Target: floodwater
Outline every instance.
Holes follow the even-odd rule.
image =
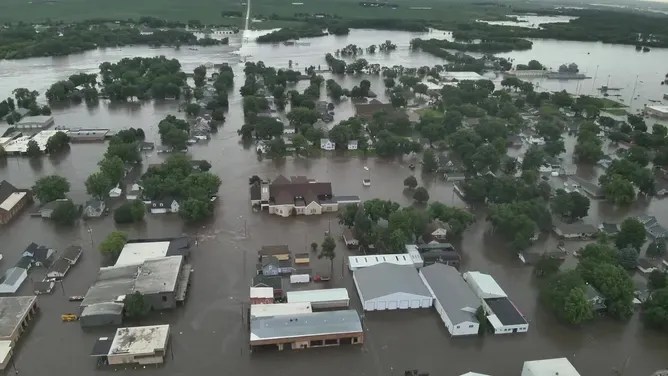
[[[238,87],[243,83],[240,55],[278,67],[287,67],[289,59],[301,66],[324,64],[324,54],[351,43],[366,46],[391,39],[400,49],[389,55],[364,56],[372,63],[413,66],[441,64],[440,59],[407,51],[409,40],[422,34],[363,31],[353,31],[348,37],[328,37],[310,40],[311,46],[276,47],[231,40],[231,46],[177,50],[136,47],[95,51],[69,57],[0,62],[0,98],[19,86],[43,91],[53,82],[78,72],[95,72],[102,61],[116,61],[123,57],[165,55],[179,59],[188,71],[205,62],[228,62],[235,66],[237,87],[230,94],[231,107],[226,122],[210,142],[191,147],[192,158],[211,160],[212,171],[223,179],[215,217],[210,223],[193,228],[184,225],[177,217],[148,215],[144,224],[133,227],[117,227],[109,217],[89,222],[91,232],[83,225],[63,229],[24,213],[11,224],[0,229],[4,270],[13,265],[30,241],[62,249],[73,242],[83,245],[86,253],[65,279],[63,289],[39,298],[42,310],[20,344],[14,361],[21,374],[38,375],[49,373],[83,375],[97,374],[89,354],[96,337],[109,335],[111,331],[83,333],[76,323],[61,323],[59,315],[75,311],[77,304],[67,302],[67,296],[84,294],[94,278],[101,261],[96,247],[114,229],[126,230],[131,238],[194,235],[200,241],[192,256],[193,280],[186,306],[173,312],[160,314],[146,323],[172,323],[173,351],[164,367],[143,369],[142,374],[175,376],[213,373],[319,375],[398,375],[408,368],[449,376],[474,371],[503,376],[518,375],[524,360],[567,356],[583,375],[605,375],[626,366],[626,375],[646,375],[665,366],[666,337],[643,330],[636,314],[628,323],[618,323],[602,318],[580,329],[563,327],[538,305],[536,283],[529,268],[522,265],[489,230],[483,213],[456,245],[464,255],[462,270],[479,270],[493,275],[532,324],[527,335],[450,339],[435,311],[370,313],[364,316],[366,339],[364,346],[250,355],[247,350],[247,332],[241,320],[242,306],[254,269],[256,251],[261,245],[288,244],[294,253],[308,248],[308,243],[322,241],[324,232],[330,228],[336,234],[342,231],[334,216],[282,218],[251,212],[246,179],[253,174],[272,179],[277,175],[304,175],[332,183],[336,194],[358,194],[363,200],[379,197],[410,206],[412,200],[403,190],[402,180],[412,173],[407,167],[408,160],[392,161],[334,156],[316,159],[289,159],[282,162],[258,161],[254,151],[240,144],[236,131],[243,123]],[[12,156],[0,169],[0,177],[19,187],[30,187],[38,177],[58,173],[68,178],[72,185],[71,198],[80,203],[86,199],[83,181],[94,170],[106,147],[101,144],[75,144],[66,155],[34,162]],[[158,103],[115,105],[104,102],[90,109],[84,105],[54,110],[56,124],[72,127],[145,128],[149,141],[157,141],[157,122],[167,114],[176,113],[177,103],[167,101]],[[587,43],[580,49],[592,51],[591,60],[611,71],[623,69],[618,62],[625,57],[647,60],[647,66],[627,61],[639,73],[658,67],[665,60],[658,49],[648,54],[636,54],[633,48]],[[420,184],[427,187],[433,200],[464,208],[464,204],[453,194],[451,184],[416,173]],[[354,307],[360,310],[350,275],[341,263],[348,253],[339,241],[331,287],[348,286]],[[543,41],[534,45],[540,61],[576,55],[556,46],[569,46],[567,42]],[[588,221],[623,218],[630,210],[616,211],[603,204],[593,203]],[[662,202],[655,200],[630,208],[633,213],[648,211],[668,224],[668,211]],[[336,120],[345,119],[353,113],[349,100],[337,105]],[[31,294],[31,281],[40,281],[43,271],[35,270],[19,292]],[[625,55],[612,61],[604,59],[607,48],[616,48]],[[329,270],[328,262],[315,259],[313,267],[316,273]],[[373,186],[364,189],[360,181],[368,175],[363,166],[369,166]],[[341,84],[350,88],[365,77],[346,77]],[[380,80],[372,77],[372,88],[384,99]],[[162,160],[162,155],[146,154],[144,165]],[[550,238],[535,247],[552,247],[556,242]],[[568,250],[576,250],[581,244],[569,241]],[[596,172],[581,170],[577,173],[588,177]],[[442,32],[431,32],[427,37],[438,37]],[[556,47],[549,56],[549,46]]]

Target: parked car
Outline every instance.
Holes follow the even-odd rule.
[[[315,277],[314,275],[313,281],[320,282],[329,281],[330,279],[330,277],[328,276],[324,276],[316,275]]]
[[[67,322],[74,321],[78,320],[78,316],[74,314],[62,314],[61,317],[62,321]]]
[[[84,297],[82,296],[71,296],[69,299],[69,301],[76,302],[83,301],[84,299]]]

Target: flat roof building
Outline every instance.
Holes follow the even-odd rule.
[[[45,116],[28,116],[23,118],[12,126],[18,129],[46,129],[54,125],[55,121],[53,116],[47,115]]]
[[[580,374],[570,362],[567,358],[555,358],[553,359],[547,359],[524,362],[521,376],[552,376],[556,375],[563,376],[580,376]]]
[[[79,317],[79,322],[82,328],[87,328],[105,326],[121,326],[123,318],[124,302],[105,302],[103,303],[98,303],[87,306],[83,309]]]
[[[651,115],[660,118],[668,118],[668,106],[663,105],[665,106],[646,106],[645,109],[646,112]]]
[[[470,271],[463,274],[463,278],[469,285],[480,299],[495,298],[508,296],[490,275],[474,271]]]
[[[429,290],[434,298],[434,307],[443,321],[450,334],[454,336],[465,335],[474,335],[478,334],[480,324],[475,314],[477,310],[482,304],[480,300],[462,277],[462,276],[454,267],[439,263],[436,263],[425,267],[420,270],[420,275]]]
[[[180,255],[187,258],[189,254],[190,243],[190,239],[186,237],[180,237],[176,238],[150,239],[143,239],[129,240],[124,247],[119,256],[115,264],[117,266],[140,264],[149,259],[153,259],[163,257]]]
[[[20,296],[18,297],[0,297],[0,370],[4,369],[9,362],[16,344],[23,332],[28,328],[29,322],[36,313],[38,308],[37,297],[33,296]]]
[[[310,303],[314,310],[320,309],[343,308],[347,308],[349,305],[349,295],[346,288],[335,288],[333,289],[305,290],[297,291],[291,291],[287,292],[287,299],[288,303]]]
[[[152,326],[130,327],[117,329],[115,336],[111,339],[107,337],[102,337],[97,340],[93,348],[91,356],[98,358],[98,361],[106,360],[108,365],[138,364],[142,365],[153,364],[160,364],[164,362],[170,334],[170,325],[156,325]]]
[[[506,297],[499,298],[483,299],[485,310],[488,314],[487,319],[494,329],[495,334],[506,334],[524,332],[528,331],[528,322],[514,304]]]
[[[353,279],[359,296],[365,311],[428,308],[432,306],[433,298],[431,294],[420,277],[416,269],[412,267],[397,265],[386,263],[382,263],[374,266],[359,269],[354,272]]]
[[[479,74],[475,72],[443,72],[443,78],[450,81],[455,80],[460,81],[467,80],[471,80],[475,81],[480,80],[485,78]]]
[[[300,349],[314,347],[336,346],[343,344],[363,344],[364,334],[358,313],[354,310],[340,310],[335,311],[308,313],[278,316],[259,317],[250,319],[250,344],[252,350],[263,349],[275,349],[282,350],[287,346],[292,349]]]
[[[309,303],[278,303],[274,304],[258,304],[250,306],[250,317],[251,319],[255,318],[277,316],[294,315],[308,313],[312,313],[311,304]]]
[[[406,252],[401,254],[387,254],[379,255],[357,256],[349,256],[348,258],[349,270],[354,271],[362,268],[374,266],[383,263],[405,266],[415,266],[415,262],[412,256]]]
[[[53,136],[58,132],[68,133],[67,131],[57,130],[44,130],[32,136],[23,136],[15,139],[11,141],[6,145],[5,144],[5,149],[8,154],[25,154],[27,151],[29,141],[34,140],[37,144],[42,152],[46,151],[46,145],[49,139]]]
[[[249,298],[250,296],[250,302],[252,305],[259,304],[270,304],[274,302],[274,289],[271,287],[250,287]]]

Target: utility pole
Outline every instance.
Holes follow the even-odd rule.
[[[61,290],[64,297],[66,294],[64,289],[63,280],[61,277],[59,280],[58,278],[58,281],[61,287]]]

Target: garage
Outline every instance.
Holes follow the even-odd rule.
[[[403,309],[409,309],[430,308],[433,303],[433,298],[414,267],[384,263],[356,270],[353,274],[353,278],[360,300],[365,311],[379,311]]]

